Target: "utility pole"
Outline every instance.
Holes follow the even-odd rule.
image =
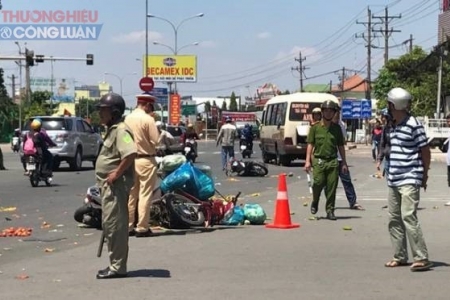
[[[342,69],[341,77],[340,75],[341,79],[340,77],[341,85],[340,83],[341,87],[341,99],[343,96],[344,90],[344,86],[346,74],[346,70],[344,66]]]
[[[402,14],[394,16],[389,16],[388,9],[387,5],[385,8],[385,15],[383,16],[377,16],[373,15],[372,18],[382,20],[382,23],[384,23],[384,29],[380,28],[379,30],[372,30],[375,32],[379,32],[383,34],[385,40],[385,44],[384,46],[385,48],[384,61],[385,65],[388,61],[389,57],[389,39],[393,32],[402,32],[399,30],[395,30],[391,27],[389,30],[389,23],[394,19],[400,19]]]
[[[25,94],[26,104],[29,105],[31,104],[31,86],[30,71],[30,67],[35,65],[34,64],[34,51],[31,51],[27,49],[29,48],[25,48],[25,61],[26,59],[25,68]]]
[[[403,44],[407,45],[405,44],[409,43],[409,53],[412,53],[413,47],[413,36],[414,35],[410,34],[410,38],[404,41]]]
[[[367,63],[366,92],[366,98],[367,100],[371,100],[371,59],[372,39],[378,36],[374,35],[373,36],[372,26],[382,23],[373,23],[372,20],[372,16],[370,8],[368,8],[367,14],[368,20],[367,22],[358,22],[358,21],[355,23],[365,25],[367,29],[367,33],[365,34],[360,35],[356,35],[356,38],[362,38],[366,41],[367,45],[366,44],[367,50]]]
[[[299,82],[300,84],[300,92],[303,92],[303,79],[304,71],[311,68],[303,66],[303,61],[307,60],[306,59],[306,57],[302,57],[302,55],[300,51],[299,53],[299,58],[295,58],[293,59],[299,63],[299,66],[295,67],[296,68],[292,67],[291,70],[295,70],[299,72],[300,76]]]
[[[11,77],[12,92],[11,95],[13,102],[15,102],[16,88],[16,84],[15,80],[16,78],[14,74]]]

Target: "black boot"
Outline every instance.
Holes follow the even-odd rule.
[[[335,216],[333,211],[329,211],[327,214],[327,219],[334,221],[338,220],[337,219]]]

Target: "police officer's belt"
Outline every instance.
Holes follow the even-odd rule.
[[[338,158],[335,156],[327,156],[329,157],[321,156],[314,156],[314,158],[324,160],[333,160]]]
[[[148,155],[150,154],[139,154],[138,153],[137,158],[147,158],[156,157],[156,154]]]

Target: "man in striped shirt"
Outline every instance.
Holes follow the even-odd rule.
[[[414,262],[411,266],[411,271],[421,271],[430,269],[432,265],[428,258],[428,252],[417,215],[417,209],[420,198],[420,187],[426,189],[431,155],[424,129],[417,119],[409,114],[412,97],[409,92],[401,88],[394,88],[388,94],[388,110],[394,122],[389,136],[390,142],[389,164],[386,172],[388,188],[389,231],[394,250],[394,258],[385,264],[386,267],[395,267],[408,264],[407,237],[408,237]]]

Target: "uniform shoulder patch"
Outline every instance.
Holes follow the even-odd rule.
[[[127,144],[131,143],[132,141],[133,143],[133,138],[131,136],[128,132],[125,132],[125,134],[123,138],[123,142],[125,142]]]

